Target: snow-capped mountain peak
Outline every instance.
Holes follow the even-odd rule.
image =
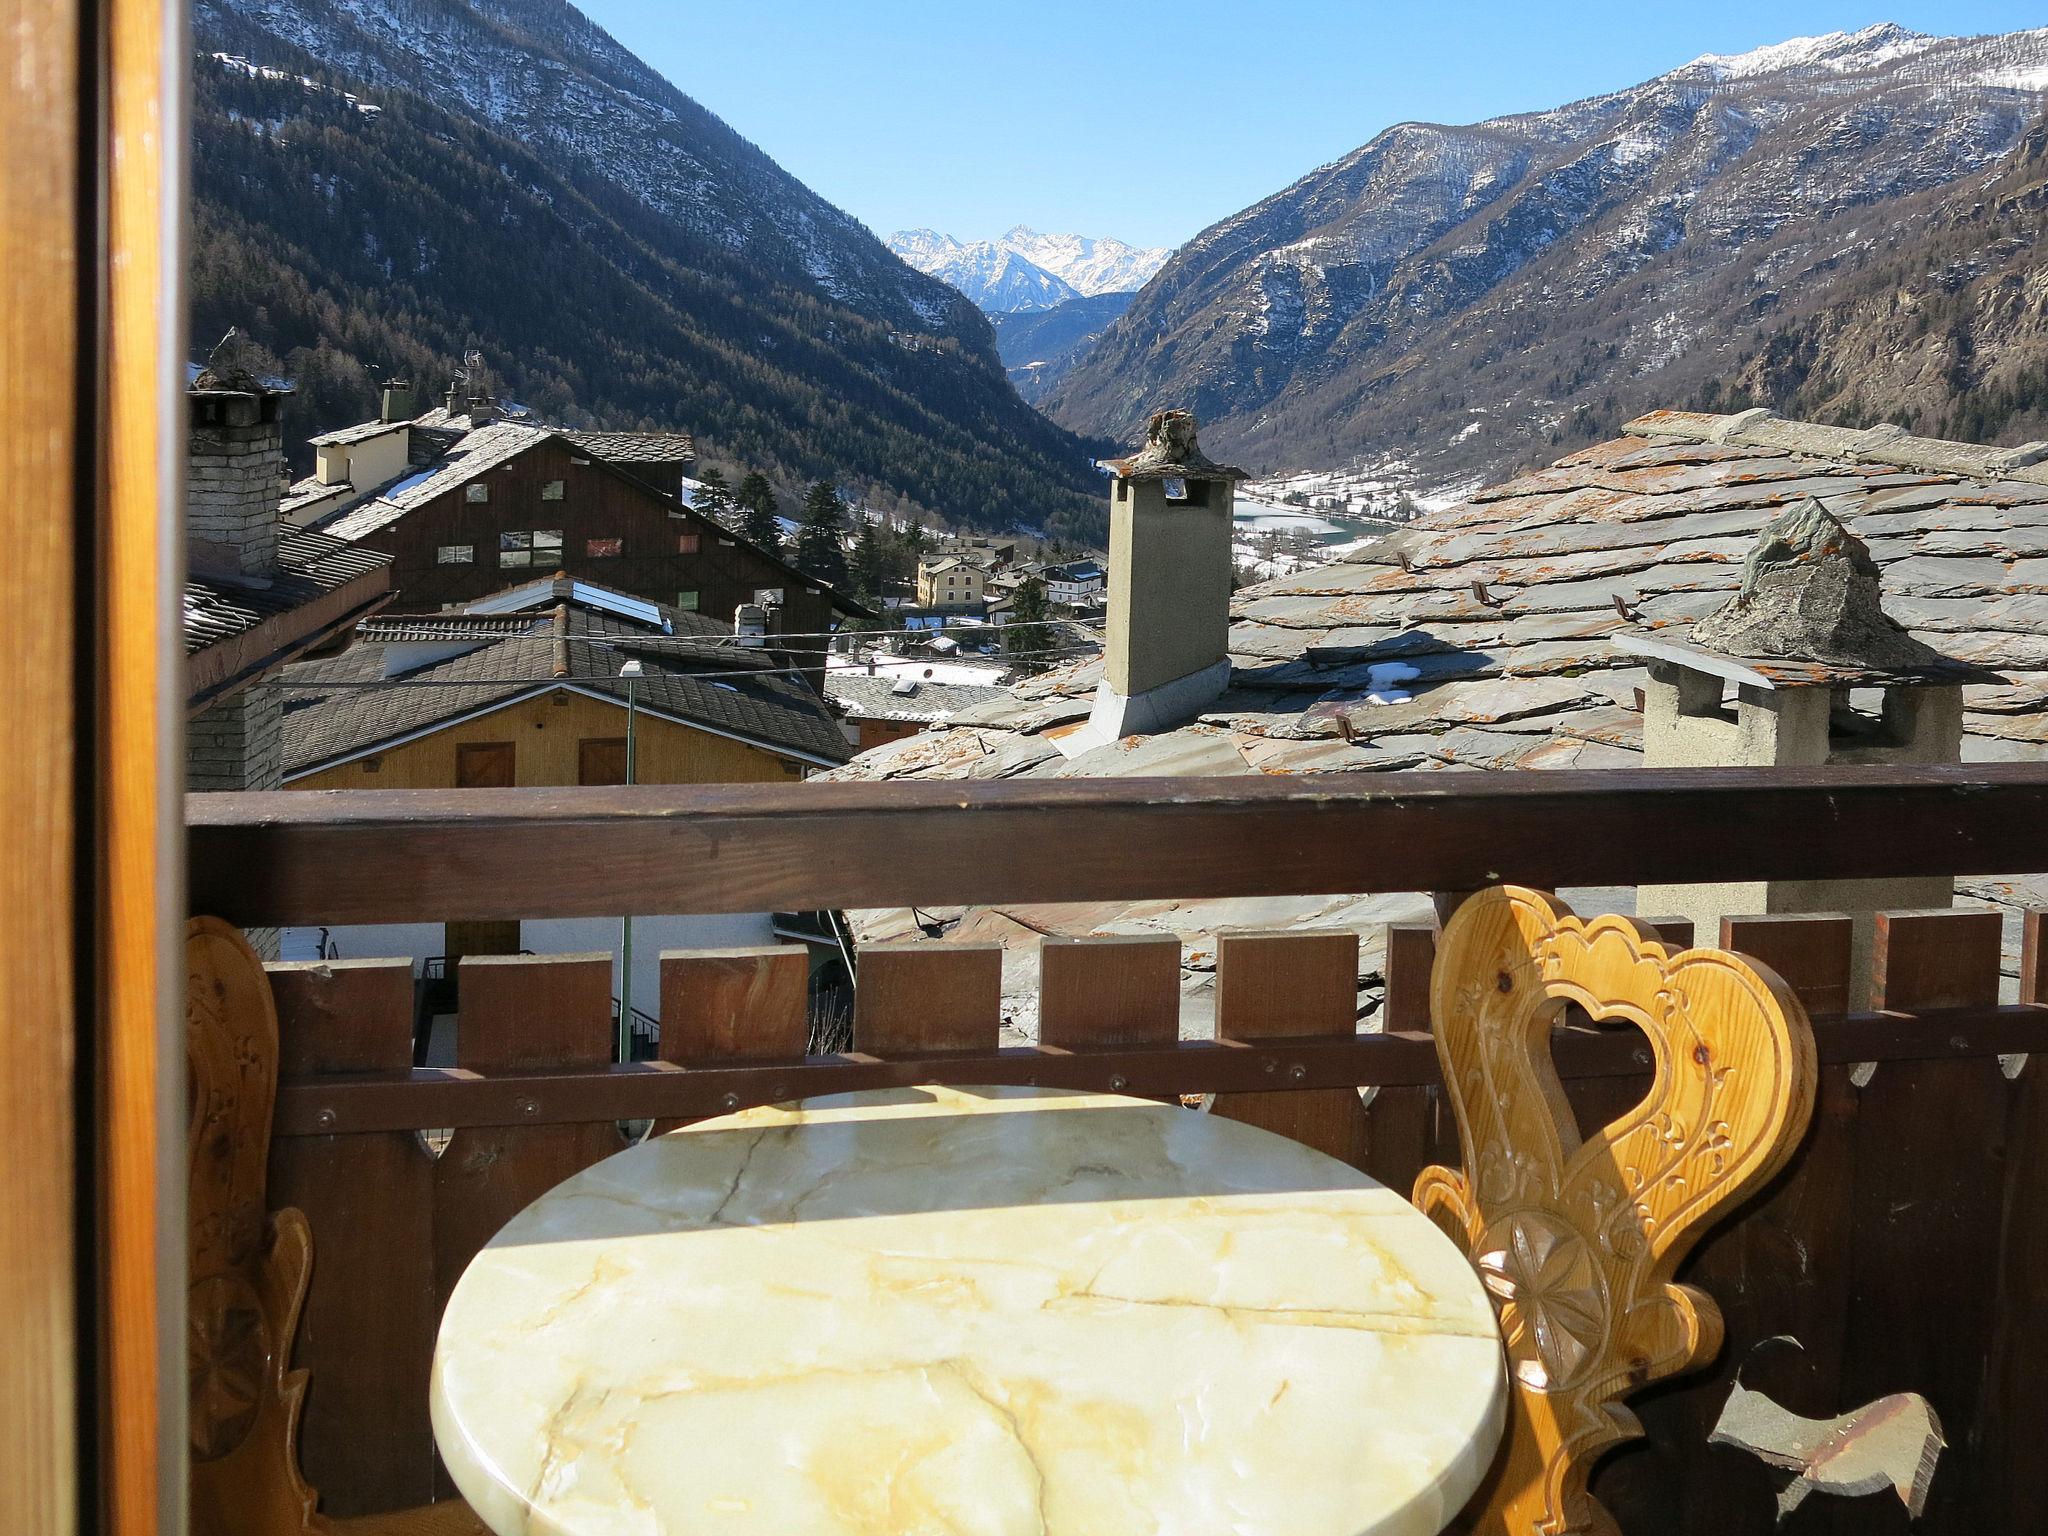
[[[1042,234],[1020,223],[997,240],[965,243],[940,232],[923,228],[896,232],[884,243],[910,265],[955,287],[988,313],[1014,313],[1051,308],[1077,297],[1136,291],[1160,268],[1172,253],[1164,248],[1137,248],[1119,240],[1068,234]]]
[[[1941,40],[1886,22],[1851,32],[1842,31],[1791,39],[1733,55],[1703,54],[1684,69],[1706,73],[1716,80],[1732,80],[1797,70],[1845,73],[1875,68],[1924,51]]]
[[[1073,234],[1043,234],[1019,223],[1002,236],[998,243],[1065,281],[1084,295],[1137,291],[1172,255],[1169,248],[1138,248],[1112,238],[1094,238]]]

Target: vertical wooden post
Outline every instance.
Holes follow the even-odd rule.
[[[1365,1109],[1365,1153],[1361,1166],[1375,1178],[1403,1194],[1412,1189],[1421,1169],[1434,1162],[1458,1162],[1455,1127],[1439,1124],[1440,1091],[1433,1086],[1381,1087],[1373,1089]],[[1385,988],[1380,1027],[1389,1032],[1430,1033],[1430,978],[1436,954],[1437,927],[1434,921],[1390,923],[1385,931],[1383,969]],[[1439,1129],[1448,1134],[1446,1142],[1439,1144]]]
[[[0,5],[0,286],[0,473],[11,492],[1,512],[17,600],[0,611],[0,653],[8,657],[18,731],[0,760],[0,815],[8,828],[0,997],[40,1023],[33,1042],[0,1064],[0,1362],[0,1529],[71,1536],[86,1499],[107,1536],[144,1536],[180,1525],[185,1502],[183,1037],[180,1028],[182,898],[176,578],[182,573],[172,383],[183,333],[176,226],[180,214],[182,11],[160,0],[5,0]],[[73,1132],[81,1122],[95,1128],[84,1156]],[[82,1446],[78,1404],[95,1409]]]
[[[80,1466],[77,1424],[81,1335],[92,1323],[77,1314],[75,1208],[93,1173],[74,1164],[81,1014],[75,980],[88,966],[90,935],[79,927],[76,898],[90,876],[77,865],[92,811],[79,803],[74,738],[82,666],[75,644],[91,594],[75,544],[89,488],[78,485],[81,262],[79,254],[82,18],[77,4],[0,0],[0,143],[0,281],[7,289],[0,327],[0,476],[13,493],[0,502],[17,599],[0,605],[0,646],[13,696],[11,741],[0,757],[0,816],[8,830],[0,881],[0,1007],[40,1025],[0,1057],[0,1350],[0,1530],[71,1536],[77,1531]]]
[[[1989,1370],[2000,1223],[2006,1180],[2008,1087],[1993,1056],[1883,1062],[1859,1095],[1854,1243],[1843,1392],[1847,1405],[1908,1387],[1926,1395],[1946,1425],[1975,1424]],[[1948,910],[1877,914],[1872,962],[1873,1007],[1919,1011],[1992,1005],[1998,998],[2002,916],[1994,910]],[[2002,1471],[1981,1460],[1977,1448],[1952,1439],[1925,1513],[1933,1528],[1988,1529],[1978,1502],[2001,1481]],[[1941,1030],[1938,1016],[1922,1027]]]
[[[427,1409],[430,1359],[439,1313],[434,1277],[433,1160],[415,1132],[276,1138],[271,1148],[269,1206],[298,1206],[307,1217],[313,1241],[312,1275],[296,1343],[295,1361],[313,1380],[298,1438],[300,1467],[328,1515],[344,1517],[420,1505],[434,1497],[435,1461]],[[403,1079],[412,1066],[412,962],[400,959],[275,964],[267,968],[278,1012],[281,1079],[302,1081],[328,1074],[374,1073]]]
[[[1358,934],[1349,931],[1309,931],[1286,933],[1219,933],[1216,1029],[1219,1038],[1242,1041],[1320,1035],[1346,1035],[1356,1033]],[[1364,1113],[1356,1088],[1218,1095],[1211,1101],[1211,1112],[1282,1134],[1356,1166],[1364,1161]]]

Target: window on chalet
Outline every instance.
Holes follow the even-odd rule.
[[[467,503],[486,503],[489,499],[489,488],[487,484],[482,482],[472,482],[466,488],[465,494]]]
[[[534,530],[532,537],[532,563],[535,567],[558,568],[562,563],[563,535],[561,529],[549,530]]]
[[[756,589],[753,594],[753,602],[760,605],[781,605],[785,599],[785,589],[781,587]]]
[[[475,556],[473,544],[438,546],[436,560],[437,564],[465,564],[474,563]]]
[[[682,611],[695,612],[699,609],[700,593],[695,589],[686,589],[678,592],[676,607]]]
[[[677,549],[679,554],[695,554],[699,552],[701,536],[696,532],[679,534]]]
[[[565,482],[560,479],[544,482],[541,493],[542,502],[559,502],[564,500]]]
[[[532,534],[522,531],[506,531],[499,534],[499,563],[502,568],[527,567],[532,564]]]
[[[596,559],[621,557],[623,552],[623,539],[615,538],[591,538],[586,541],[586,557]]]

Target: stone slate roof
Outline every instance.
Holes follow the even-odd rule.
[[[406,428],[410,424],[404,421],[390,422],[375,420],[339,429],[308,438],[308,444],[315,447],[348,445],[367,440]]]
[[[1055,740],[1085,720],[1102,663],[1096,658],[1016,685],[1002,701],[954,716],[945,728],[867,751],[833,777],[865,780],[1592,768],[1640,766],[1642,660],[1613,643],[1620,633],[1680,639],[1738,588],[1743,561],[1763,524],[1792,501],[1815,496],[1866,542],[1883,571],[1886,610],[1940,652],[2004,674],[2005,680],[1966,689],[1966,760],[2037,758],[2048,740],[2048,463],[2035,454],[1782,421],[1762,413],[1722,416],[1659,412],[1630,423],[1622,436],[1510,481],[1400,529],[1340,562],[1243,589],[1233,601],[1231,686],[1197,720],[1158,736],[1123,739],[1066,759]],[[1192,944],[1184,1018],[1196,1024],[1206,1001],[1205,938],[1221,926],[1282,921],[1363,929],[1362,981],[1377,982],[1379,922],[1428,915],[1417,898],[1395,897],[970,911],[948,937],[1014,937],[1016,993],[1027,992],[1032,932],[1177,932]],[[864,937],[916,935],[904,914],[862,914]],[[1014,1022],[1030,1028],[1028,996]]]
[[[656,603],[665,629],[607,613],[566,596],[572,584],[558,581],[562,600],[530,612],[380,617],[360,628],[358,642],[340,656],[295,664],[285,670],[284,754],[286,775],[297,775],[410,734],[559,685],[626,701],[627,685],[617,674],[627,658],[638,658],[644,670],[634,689],[636,708],[828,765],[846,761],[848,744],[824,702],[800,676],[778,669],[758,653],[737,647],[730,632],[711,620]],[[387,644],[475,638],[476,648],[414,667],[384,685]]]
[[[464,434],[433,464],[401,477],[374,497],[317,523],[320,530],[340,539],[357,540],[402,518],[406,513],[453,488],[469,482],[508,461],[551,434],[545,429],[512,422],[494,422]]]
[[[695,458],[694,439],[688,434],[655,432],[564,431],[560,434],[580,449],[618,464],[637,463],[663,463]]]
[[[342,541],[316,533],[283,525],[279,526],[278,571],[273,575],[256,579],[206,573],[191,573],[185,584],[183,606],[184,649],[188,656],[252,629],[274,615],[289,611],[391,564],[391,556],[359,549]]]
[[[924,680],[902,670],[879,672],[875,675],[833,668],[826,676],[826,697],[844,709],[847,717],[930,723],[949,721],[965,710],[996,705],[1008,699],[1008,690],[997,686],[985,686]],[[896,691],[907,681],[908,691]]]

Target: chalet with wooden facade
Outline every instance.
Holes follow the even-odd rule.
[[[868,615],[863,606],[691,507],[680,498],[689,440],[678,435],[567,431],[501,418],[493,407],[477,401],[467,416],[438,409],[423,416],[328,434],[316,444],[323,467],[286,497],[290,516],[317,504],[310,526],[323,534],[392,557],[394,584],[406,608],[421,611],[473,602],[530,578],[565,574],[730,626],[738,607],[752,603],[770,610],[770,628],[811,637],[828,633],[839,615]],[[822,685],[822,665],[806,668],[814,687]],[[408,446],[401,456],[389,441],[402,433]],[[346,485],[346,499],[333,498],[334,485]]]
[[[785,655],[708,618],[558,575],[438,614],[380,616],[358,628],[355,644],[341,654],[288,668],[284,679],[283,780],[287,789],[464,789],[641,784],[789,783],[845,762],[851,752],[829,708]],[[286,958],[343,958],[404,953],[428,975],[452,976],[455,960],[464,954],[560,953],[610,947],[618,938],[617,922],[513,922],[287,931],[282,940]],[[652,1003],[663,948],[774,941],[771,913],[703,917],[635,916],[642,929],[634,986],[619,991]]]

